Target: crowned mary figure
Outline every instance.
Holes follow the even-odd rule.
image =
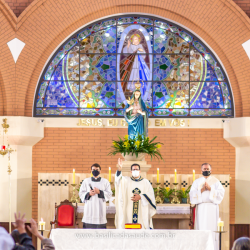
[[[140,89],[141,85],[138,81],[135,85],[135,90],[132,95],[130,100],[127,100],[127,105],[125,106],[124,115],[125,119],[128,124],[128,134],[131,139],[133,139],[139,134],[143,136],[147,136],[148,134],[148,114],[149,112],[143,100],[142,101],[141,93]]]

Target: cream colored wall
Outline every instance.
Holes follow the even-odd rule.
[[[243,118],[238,118],[230,119],[230,121],[224,124],[224,137],[230,144],[236,148],[236,156],[235,179],[236,177],[235,184],[235,224],[250,224],[250,215],[249,211],[250,207],[250,150],[250,117],[245,117]]]
[[[12,153],[10,162],[12,171],[10,177],[7,172],[8,166],[8,160],[7,155],[3,156],[0,156],[0,222],[9,222],[9,177],[11,180],[11,214],[12,222],[14,219],[14,212],[19,211],[26,214],[26,218],[30,219],[32,215],[32,146],[44,137],[44,123],[38,123],[36,119],[28,117],[0,117],[0,123],[2,124],[3,118],[7,118],[7,122],[10,126],[7,134],[9,143],[12,149],[17,150]],[[1,141],[2,139],[2,130],[1,132]]]

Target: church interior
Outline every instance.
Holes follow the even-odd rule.
[[[124,0],[91,2],[75,0],[0,0],[0,160],[0,227],[10,234],[18,225],[18,213],[25,214],[25,227],[35,250],[48,249],[38,236],[27,229],[35,222],[42,237],[51,239],[57,250],[90,249],[139,249],[152,247],[162,249],[237,250],[250,248],[235,248],[237,239],[250,240],[250,97],[250,4],[250,0],[194,0],[136,1]],[[91,241],[80,237],[89,229],[83,229],[87,221],[87,204],[92,204],[91,213],[98,206],[103,209],[106,232],[142,232],[136,228],[148,229],[149,234],[168,234],[166,239],[138,239],[134,245],[125,237],[120,245],[117,239]],[[205,216],[209,222],[210,215],[216,225],[214,230],[206,227],[201,221]],[[102,179],[108,190],[96,189],[95,182]],[[127,200],[127,192],[140,200]],[[213,205],[215,213],[205,207],[206,203]],[[202,184],[194,192],[195,184],[204,179]],[[2,247],[0,230],[0,250],[16,249]],[[93,180],[94,192],[91,185],[84,184]],[[95,229],[97,233],[103,230]],[[64,206],[68,209],[60,210]]]

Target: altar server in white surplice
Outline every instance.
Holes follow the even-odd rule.
[[[93,177],[88,178],[83,181],[79,192],[79,196],[85,204],[84,209],[84,215],[82,220],[83,224],[83,228],[106,228],[107,219],[106,218],[106,202],[111,198],[112,194],[110,184],[108,180],[100,177],[101,168],[99,164],[96,163],[91,166]]]
[[[154,191],[151,184],[149,180],[145,179],[140,176],[140,166],[137,164],[133,164],[131,167],[131,177],[126,176],[122,176],[121,170],[122,168],[122,163],[120,159],[118,161],[119,168],[117,172],[115,177],[116,189],[116,211],[115,224],[117,229],[121,229],[125,228],[125,223],[138,223],[142,225],[142,229],[148,229],[153,228],[152,217],[156,212],[156,207],[155,200]]]
[[[204,163],[201,167],[203,177],[199,178],[194,181],[189,194],[191,203],[196,205],[195,220],[195,229],[200,230],[206,230],[217,231],[217,224],[219,217],[219,205],[223,199],[225,191],[222,185],[218,179],[211,175],[212,170],[210,164]],[[216,250],[218,249],[219,245],[217,234],[213,233],[215,249]]]

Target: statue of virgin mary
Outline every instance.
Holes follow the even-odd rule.
[[[125,119],[128,124],[128,134],[131,139],[133,139],[139,134],[146,137],[148,134],[148,116],[149,112],[144,102],[141,97],[141,93],[140,88],[137,87],[135,91],[133,93],[130,100],[127,101],[127,105],[125,106],[124,115]],[[138,82],[137,85],[138,87]]]

